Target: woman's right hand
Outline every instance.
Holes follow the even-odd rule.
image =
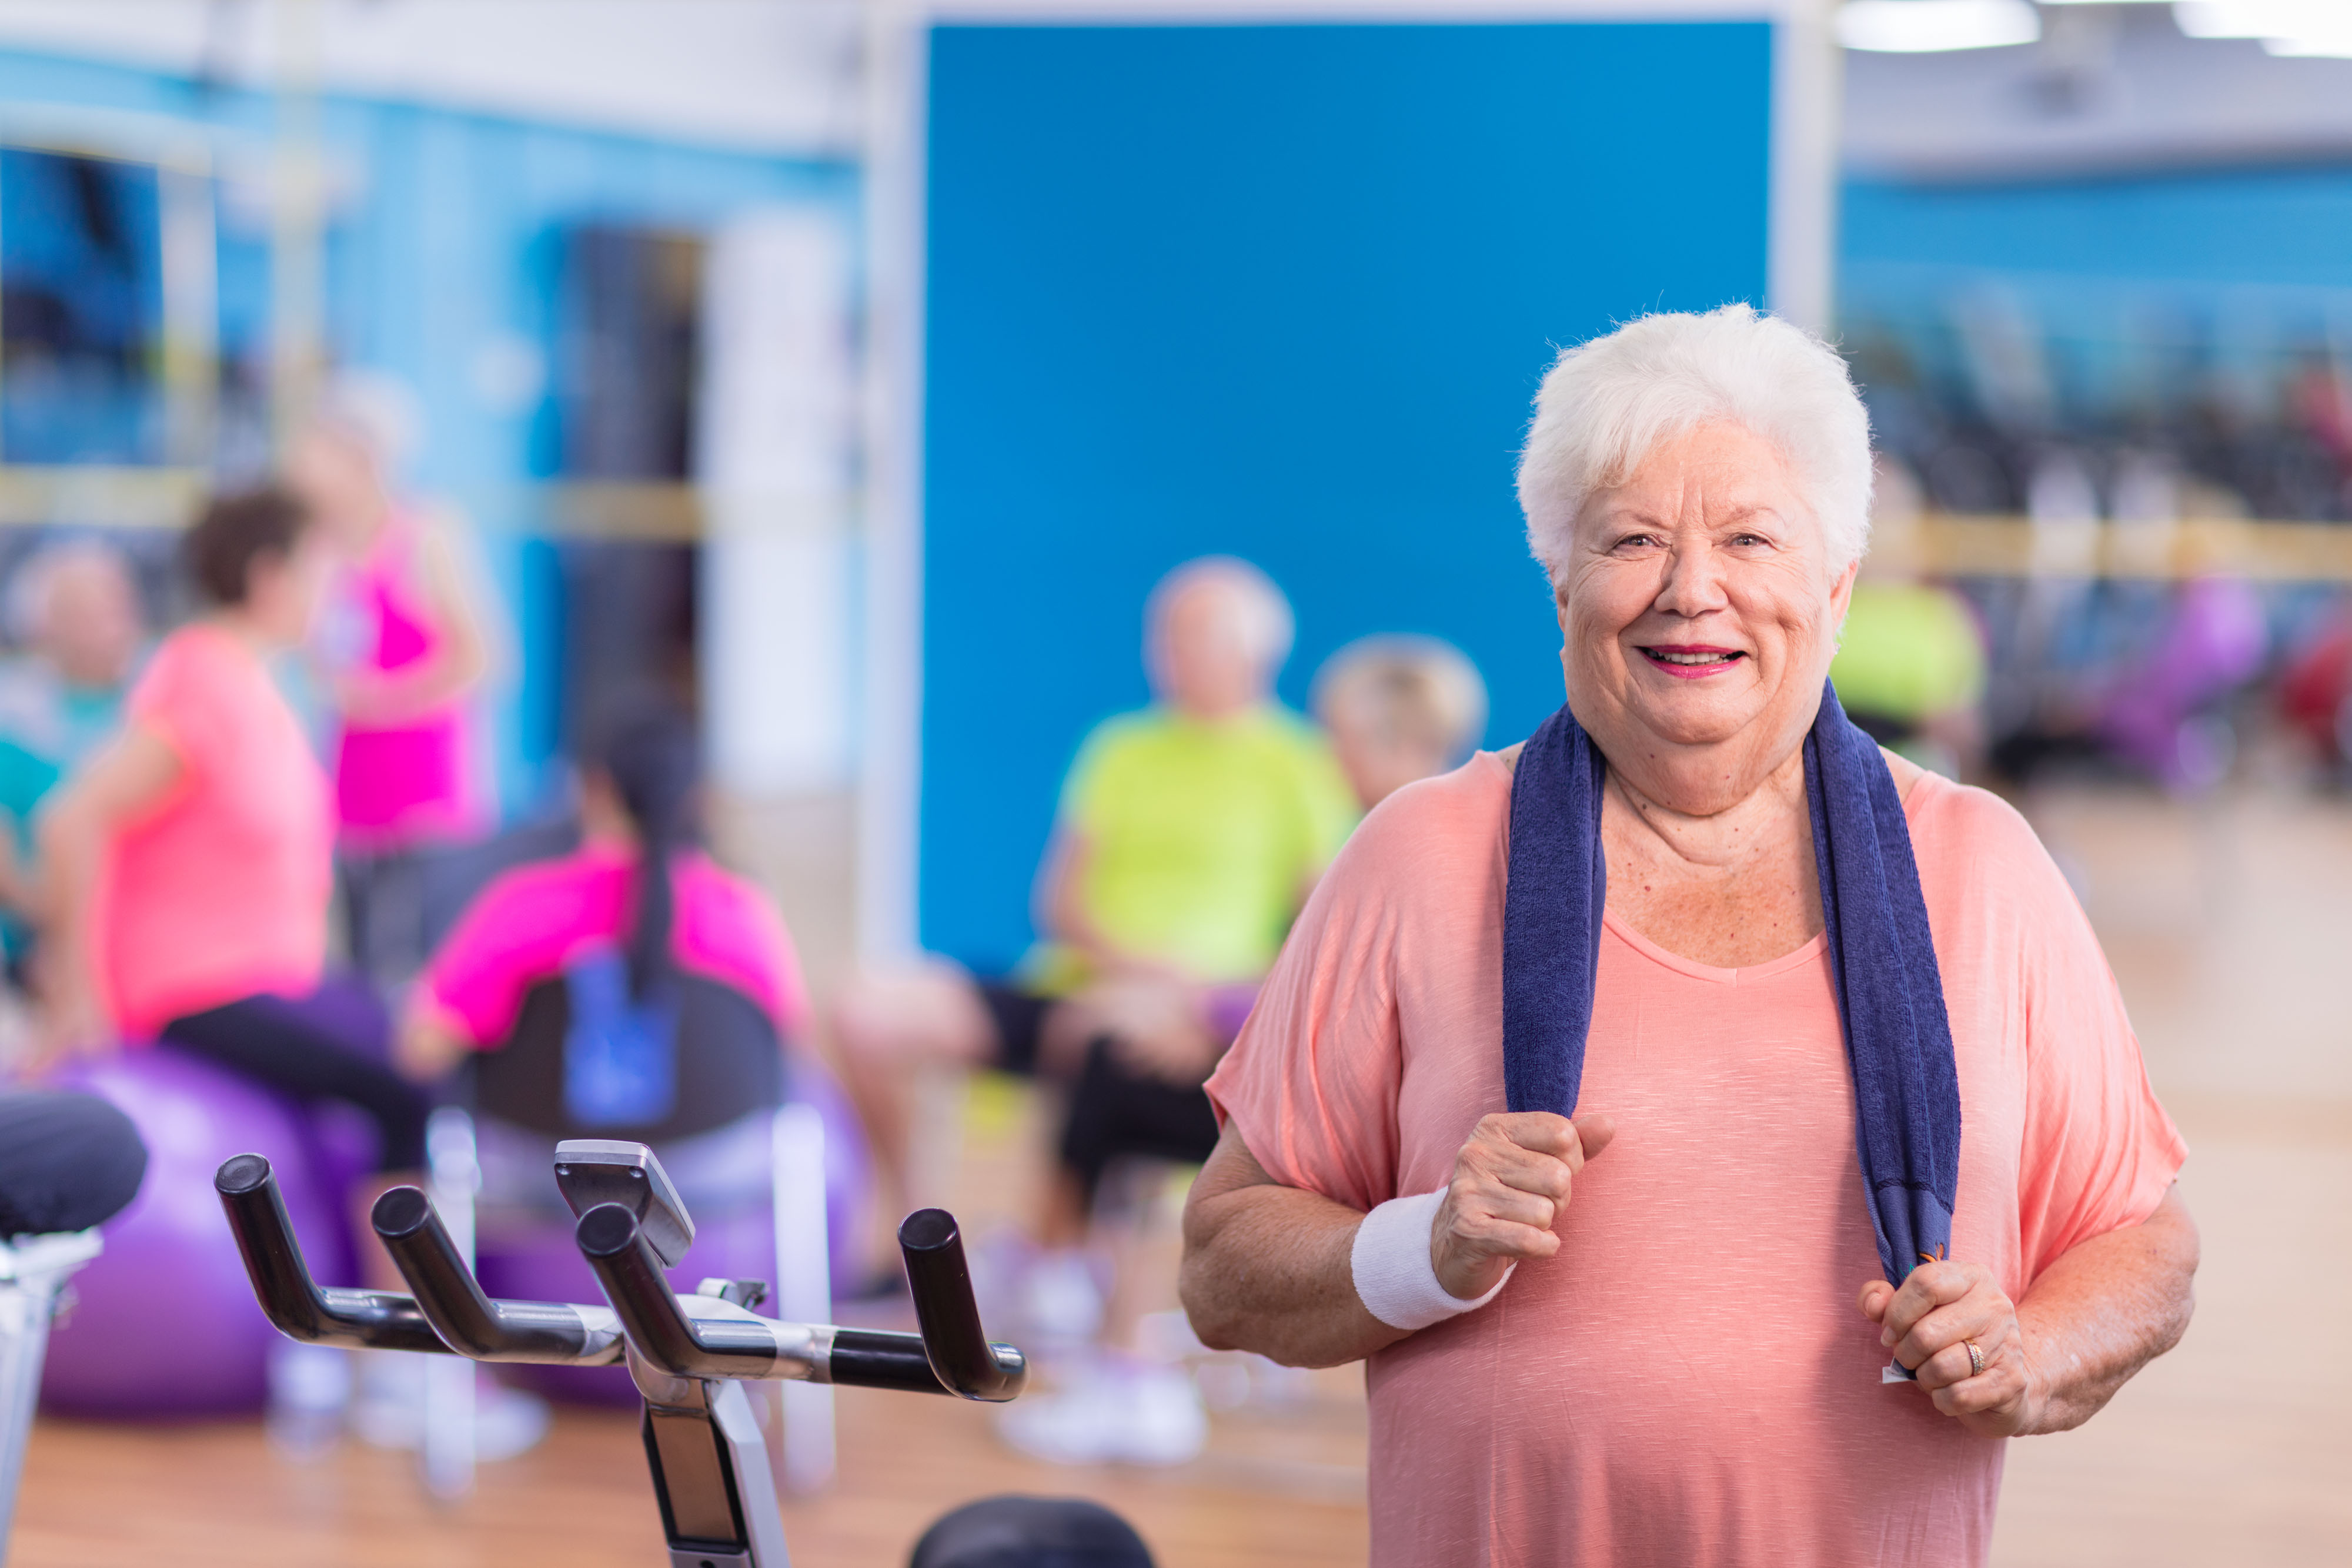
[[[1495,1287],[1520,1259],[1552,1257],[1561,1245],[1554,1228],[1569,1206],[1575,1175],[1613,1138],[1613,1122],[1605,1114],[1591,1114],[1575,1121],[1549,1112],[1486,1114],[1457,1154],[1455,1171],[1432,1226],[1432,1260],[1439,1281],[1449,1295],[1473,1301]]]

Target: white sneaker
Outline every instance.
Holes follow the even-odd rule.
[[[536,1446],[546,1435],[551,1420],[547,1401],[534,1395],[485,1379],[478,1392],[475,1426],[475,1449],[477,1460],[487,1463],[515,1458]]]
[[[1104,1293],[1090,1260],[1083,1251],[1066,1249],[1044,1253],[1033,1261],[1023,1278],[1020,1318],[1029,1338],[1048,1353],[1056,1348],[1079,1346],[1091,1343],[1101,1329],[1105,1309]]]
[[[1008,1405],[999,1417],[999,1432],[1009,1445],[1033,1458],[1065,1465],[1122,1463],[1147,1466],[1176,1466],[1196,1458],[1205,1446],[1208,1431],[1206,1415],[1192,1380],[1179,1369],[1124,1363],[1097,1363],[1078,1372],[1065,1388]]]
[[[363,1365],[360,1394],[349,1411],[349,1425],[362,1442],[382,1449],[416,1449],[424,1444],[425,1363],[414,1355],[376,1352]],[[547,1401],[480,1375],[476,1387],[474,1458],[486,1463],[513,1458],[533,1448],[545,1437],[551,1420]]]

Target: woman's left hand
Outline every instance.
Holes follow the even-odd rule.
[[[2016,1307],[1982,1264],[1946,1260],[1923,1264],[1912,1270],[1899,1290],[1880,1280],[1864,1285],[1858,1302],[1864,1315],[1883,1325],[1881,1342],[1901,1364],[1916,1372],[1918,1387],[1928,1393],[1938,1409],[1981,1437],[2008,1437],[2032,1429],[2040,1400],[2039,1385],[2019,1322]],[[1971,1341],[1982,1357],[1983,1370],[1978,1373],[1969,1347]]]

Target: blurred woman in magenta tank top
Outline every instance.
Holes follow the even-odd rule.
[[[425,890],[430,859],[450,845],[477,837],[491,826],[488,790],[478,777],[472,708],[491,664],[480,605],[446,526],[393,496],[387,475],[404,443],[398,402],[357,382],[339,389],[286,456],[286,479],[339,545],[346,564],[329,605],[321,647],[339,726],[331,751],[338,831],[338,868],[351,957],[389,997],[406,986],[429,949]]]
[[[345,707],[333,767],[342,843],[360,852],[405,849],[478,831],[484,815],[474,774],[466,694],[412,710],[398,699],[401,685],[428,671],[440,676],[432,685],[455,685],[444,665],[479,661],[452,656],[452,619],[435,599],[425,554],[426,526],[406,512],[393,512],[382,521],[371,544],[340,586],[341,609],[354,622],[362,644],[337,688]]]

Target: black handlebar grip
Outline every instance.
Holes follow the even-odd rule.
[[[969,1399],[999,1403],[1015,1398],[1025,1384],[1026,1364],[1022,1353],[1009,1346],[991,1344],[986,1338],[973,1294],[957,1222],[945,1209],[925,1208],[908,1216],[898,1234],[924,1348],[938,1381],[951,1392]]]
[[[345,1347],[446,1354],[446,1349],[412,1298],[395,1293],[319,1287],[309,1273],[268,1160],[257,1154],[233,1155],[216,1170],[215,1186],[259,1304],[273,1326],[297,1341]]]
[[[910,1393],[950,1394],[934,1371],[920,1335],[898,1332],[844,1327],[835,1329],[827,1368],[827,1380],[836,1385],[880,1388]]]
[[[776,1375],[777,1341],[762,1321],[689,1320],[685,1314],[634,1214],[620,1203],[596,1204],[582,1214],[575,1228],[575,1241],[596,1275],[627,1336],[644,1360],[671,1375],[712,1378],[759,1379]]]
[[[418,1306],[436,1333],[455,1353],[473,1360],[495,1363],[580,1365],[610,1364],[622,1359],[623,1344],[609,1328],[594,1333],[577,1308],[563,1303],[493,1300],[487,1296],[423,1191],[411,1185],[386,1189],[373,1207],[371,1225],[414,1292]]]

